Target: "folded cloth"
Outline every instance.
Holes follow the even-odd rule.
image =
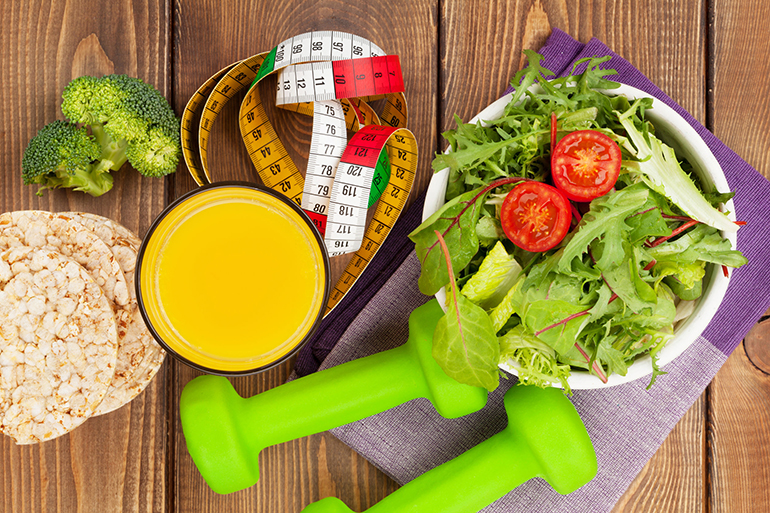
[[[668,373],[660,377],[649,391],[645,379],[606,389],[576,391],[571,399],[583,419],[596,449],[599,465],[598,476],[587,485],[567,496],[558,495],[541,479],[530,480],[487,508],[483,513],[538,512],[603,512],[611,509],[681,417],[685,414],[732,352],[770,304],[770,248],[765,242],[770,239],[770,224],[765,217],[770,210],[770,183],[766,180],[632,66],[595,38],[585,45],[556,28],[539,52],[545,56],[542,65],[560,75],[568,73],[574,61],[584,57],[609,55],[613,58],[604,66],[618,70],[613,79],[644,90],[667,104],[683,115],[707,143],[724,170],[730,187],[737,194],[734,200],[737,218],[749,223],[738,231],[738,246],[750,263],[734,272],[724,301],[704,333],[679,357],[662,369]],[[481,411],[459,419],[449,420],[441,418],[427,400],[415,400],[375,416],[332,430],[333,434],[365,457],[399,483],[404,483],[474,446],[502,429],[507,421],[501,401],[505,392],[516,380],[512,377],[490,394],[488,405]],[[419,263],[413,251],[402,261],[395,257],[366,272],[379,273],[386,267],[396,269],[360,311],[345,311],[345,317],[353,320],[347,327],[337,326],[337,333],[344,332],[321,365],[322,369],[403,344],[408,336],[407,319],[412,310],[429,299],[418,292]],[[381,253],[389,256],[388,241]]]
[[[424,190],[406,211],[399,217],[381,250],[377,252],[368,266],[356,282],[351,290],[330,313],[326,315],[311,338],[299,351],[295,364],[295,377],[300,377],[315,372],[331,351],[354,319],[388,280],[405,259],[414,249],[414,245],[407,237],[421,222],[425,194]]]

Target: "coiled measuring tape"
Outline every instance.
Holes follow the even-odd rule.
[[[182,117],[183,154],[191,175],[199,185],[211,183],[207,160],[208,140],[214,121],[227,102],[245,88],[251,86],[240,106],[239,123],[244,143],[263,184],[293,200],[303,208],[322,234],[330,256],[356,252],[330,295],[326,313],[336,306],[356,281],[382,244],[405,206],[417,168],[417,145],[413,134],[405,128],[407,115],[399,57],[387,55],[373,43],[352,34],[317,30],[284,41],[272,50],[232,64],[216,73],[203,84],[188,102]],[[307,170],[304,177],[290,157],[266,115],[256,84],[271,74],[277,74],[276,103],[280,108],[314,116]],[[367,102],[382,98],[386,101],[379,117]],[[371,222],[367,225],[367,210],[379,198]],[[347,130],[356,132],[348,142]]]

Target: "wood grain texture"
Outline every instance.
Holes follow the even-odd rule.
[[[584,42],[595,36],[625,57],[764,175],[770,177],[770,102],[770,40],[766,37],[770,4],[763,0],[493,0],[486,2],[461,0],[367,1],[338,0],[265,2],[242,0],[118,0],[108,3],[79,0],[4,0],[0,5],[4,31],[0,31],[0,85],[2,89],[0,141],[0,207],[3,211],[30,208],[89,211],[113,217],[142,235],[166,203],[195,186],[185,169],[165,181],[145,179],[128,168],[116,174],[115,188],[101,199],[59,190],[40,198],[20,180],[21,155],[30,137],[46,123],[60,117],[61,90],[71,78],[82,74],[127,73],[145,79],[170,97],[178,114],[196,88],[215,72],[234,61],[269,49],[289,36],[315,29],[351,31],[376,42],[386,51],[401,56],[410,114],[409,128],[416,134],[421,153],[415,193],[427,187],[433,153],[445,147],[438,133],[452,127],[454,113],[467,120],[500,95],[523,62],[521,49],[540,47],[555,26]],[[179,422],[178,399],[184,385],[199,373],[169,360],[147,391],[128,406],[88,422],[68,436],[36,446],[17,447],[5,436],[0,441],[0,513],[63,512],[225,512],[292,513],[325,496],[338,496],[355,511],[364,510],[398,488],[396,484],[328,432],[265,449],[260,457],[261,481],[252,488],[224,497],[209,490],[189,457]],[[709,389],[688,412],[616,505],[614,512],[752,512],[769,510],[770,354],[768,350],[768,322],[756,327],[724,366]],[[257,180],[237,130],[236,101],[220,115],[211,138],[210,160],[214,179]],[[300,169],[306,163],[312,120],[265,104],[271,119]],[[289,377],[293,361],[260,375],[232,380],[239,394],[247,397],[281,384]],[[348,259],[339,256],[333,264],[338,275]],[[260,86],[267,98],[272,81]]]
[[[679,2],[629,2],[559,2],[537,1],[476,3],[446,1],[443,5],[441,29],[441,71],[439,115],[442,131],[454,127],[453,114],[467,120],[500,95],[508,85],[510,78],[522,65],[521,51],[525,48],[539,49],[551,31],[551,27],[559,27],[584,43],[596,36],[633,64],[703,123],[706,113],[705,13],[703,3],[699,1]],[[703,502],[704,462],[703,458],[705,398],[701,397],[679,424],[615,507],[614,511],[701,511]]]
[[[291,36],[312,30],[337,30],[355,33],[377,43],[387,52],[399,55],[402,63],[409,113],[408,127],[414,132],[422,152],[414,191],[427,187],[431,152],[422,148],[435,148],[436,126],[429,121],[435,118],[436,63],[434,49],[436,45],[436,2],[374,1],[356,3],[337,1],[302,2],[298,0],[256,3],[244,1],[208,2],[180,0],[175,5],[176,30],[175,37],[175,103],[180,109],[199,85],[215,72],[235,60],[267,51]],[[308,503],[329,495],[337,495],[350,505],[366,508],[394,489],[392,482],[360,457],[325,433],[267,449],[260,456],[261,480],[254,488],[226,496],[218,496],[209,490],[188,455],[175,411],[176,473],[172,502],[174,511],[252,511],[268,513],[279,511],[298,511]],[[211,137],[209,159],[215,180],[230,179],[257,181],[237,128],[237,104],[227,105],[217,120]],[[300,169],[306,165],[311,132],[311,119],[271,107],[271,101],[265,101],[266,110],[282,141]],[[292,365],[286,364],[256,377],[233,379],[241,395],[250,396],[281,383],[288,377]],[[184,366],[178,366],[174,382],[175,398],[195,373]],[[180,173],[174,182],[174,196],[193,188],[192,179]],[[336,257],[333,262],[335,277],[340,274],[349,257]],[[268,78],[261,92],[264,98],[271,98],[273,79]],[[397,23],[385,22],[393,12],[410,14],[399,18]]]
[[[24,186],[21,181],[21,156],[30,138],[46,123],[63,118],[60,111],[61,91],[72,78],[85,74],[125,73],[142,78],[169,94],[170,40],[168,8],[164,1],[118,1],[103,4],[83,1],[8,1],[2,2],[0,9],[4,29],[0,35],[0,84],[4,97],[0,105],[2,153],[0,157],[0,210],[5,211],[34,208],[55,211],[80,210],[106,215],[142,234],[165,204],[165,182],[161,179],[145,179],[127,166],[115,174],[114,190],[97,199],[79,192],[53,191],[37,198],[35,186]],[[0,511],[7,513],[97,511],[157,512],[165,510],[166,428],[165,370],[160,372],[152,385],[131,404],[112,413],[89,420],[71,434],[36,446],[16,447],[7,436],[0,441]]]
[[[710,39],[711,68],[713,72],[710,87],[712,91],[711,107],[712,131],[734,151],[770,180],[770,104],[767,100],[770,96],[770,41],[767,22],[770,12],[770,3],[762,0],[714,0],[709,15],[712,35]]]
[[[740,346],[730,357],[710,385],[712,400],[707,430],[709,512],[720,512],[724,511],[749,513],[770,510],[770,468],[767,464],[770,459],[770,449],[767,444],[768,434],[770,430],[770,375],[755,367],[747,357],[744,347]]]
[[[650,512],[655,511],[685,513],[698,513],[704,511],[704,472],[703,468],[705,436],[705,410],[707,401],[704,393],[677,424],[661,447],[645,466],[620,499],[613,509],[613,513]]]
[[[770,510],[770,472],[767,465],[770,455],[766,441],[770,432],[770,377],[767,364],[767,321],[754,328],[731,356],[710,385],[712,395],[707,428],[709,511],[753,512]],[[767,150],[770,146],[770,104],[766,100],[770,91],[770,43],[766,21],[770,11],[769,3],[759,0],[714,0],[710,13],[712,88],[710,116],[714,133],[763,175],[770,178],[770,157]]]

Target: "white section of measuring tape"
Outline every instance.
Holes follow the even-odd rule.
[[[366,228],[367,205],[375,169],[376,168],[343,162],[338,166],[337,175],[333,184],[327,221],[326,234],[324,240],[330,256],[335,256],[356,251],[360,248]]]
[[[327,62],[309,63],[289,66],[281,70],[278,75],[276,105],[282,105],[335,99],[334,75],[331,61]]]
[[[386,92],[403,90],[403,81],[397,57],[385,57],[379,47],[362,38],[347,33],[327,32],[301,34],[276,46],[271,74],[277,72],[276,91],[276,104],[280,106],[313,102],[314,117],[310,153],[306,170],[301,205],[307,211],[324,216],[328,215],[330,198],[334,193],[333,183],[340,157],[347,143],[347,133],[342,106],[338,101],[331,103],[340,93],[336,87],[337,81],[344,85],[348,80],[354,91],[357,85],[356,80],[372,80],[369,90]],[[378,64],[367,62],[369,71],[354,76],[354,68],[335,70],[332,60],[370,59],[379,56]],[[324,234],[324,221],[313,218]],[[364,209],[363,218],[351,220],[365,225],[366,213]],[[340,234],[344,231],[357,232],[353,229],[339,228]],[[306,62],[326,58],[320,62]],[[395,77],[395,87],[391,75]]]
[[[386,55],[377,45],[361,37],[347,33],[332,31],[315,31],[298,35],[284,41],[277,46],[273,69],[278,70],[288,65],[316,61],[329,61]]]
[[[343,111],[339,100],[315,101],[314,106],[313,128],[304,188],[301,205],[303,209],[322,214],[328,214],[329,204],[335,178],[340,159],[348,143],[346,126],[344,116],[340,118]]]

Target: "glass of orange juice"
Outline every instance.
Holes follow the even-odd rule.
[[[264,187],[244,182],[217,182],[194,190],[170,204],[154,222],[144,239],[138,255],[136,270],[136,290],[141,313],[152,334],[167,351],[188,364],[205,372],[224,375],[243,375],[262,371],[284,361],[296,352],[311,335],[322,318],[330,289],[329,258],[320,235],[304,212],[291,201]]]

